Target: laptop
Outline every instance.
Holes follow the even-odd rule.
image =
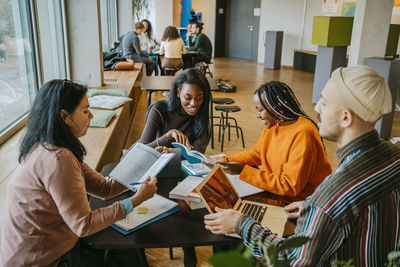
[[[287,215],[282,207],[275,206],[253,201],[243,200],[241,199],[220,164],[217,164],[202,182],[198,185],[196,189],[210,213],[215,213],[215,206],[224,209],[232,209],[237,210],[244,214],[248,215],[264,226],[268,227],[272,232],[282,237],[287,219]],[[231,236],[240,237],[236,234],[230,235]]]

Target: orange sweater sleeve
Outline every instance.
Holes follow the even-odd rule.
[[[293,197],[298,195],[304,188],[311,177],[315,165],[316,151],[316,146],[319,145],[311,132],[303,131],[297,133],[289,147],[280,146],[280,151],[269,151],[267,152],[277,156],[288,154],[286,159],[282,158],[281,165],[278,167],[274,168],[275,172],[270,172],[264,168],[262,170],[248,166],[245,166],[239,178],[255,186],[275,194],[282,196],[286,196]]]
[[[239,152],[232,155],[228,156],[227,157],[230,162],[237,162],[245,165],[254,166],[262,165],[260,156],[261,150],[262,145],[264,137],[264,133],[267,129],[264,129],[258,140],[256,144],[254,144],[252,149],[244,151]]]

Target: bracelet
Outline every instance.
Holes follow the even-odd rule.
[[[156,139],[156,142],[158,148],[160,146],[158,142],[158,139]]]

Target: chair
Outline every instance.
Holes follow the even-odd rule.
[[[201,62],[196,63],[196,68],[198,68],[203,74],[205,76],[208,74],[212,79],[213,77],[213,75],[209,67],[209,65],[214,64],[210,61],[209,63],[203,61]]]
[[[213,119],[215,118],[219,118],[219,115],[218,117],[213,115],[214,105],[214,104],[221,105],[228,105],[233,104],[236,102],[231,98],[217,98],[211,97],[211,102],[210,117],[212,116],[212,122],[214,121]],[[214,149],[214,131],[212,131],[211,134],[211,148]],[[219,126],[219,124],[213,124],[212,127],[217,126]]]
[[[241,127],[237,125],[237,121],[234,117],[229,117],[229,112],[237,112],[242,110],[239,106],[231,105],[217,105],[219,106],[215,106],[215,110],[219,112],[220,112],[220,120],[219,124],[213,124],[219,126],[219,142],[222,138],[221,145],[221,152],[223,152],[224,139],[225,133],[225,129],[228,128],[228,140],[230,140],[230,131],[231,127],[236,129],[237,137],[239,137],[239,131],[240,129],[243,149],[245,146],[243,132]],[[231,125],[230,119],[234,121],[235,125]],[[222,137],[221,136],[221,128],[222,130]]]
[[[176,72],[180,70],[181,69],[183,68],[181,67],[164,67],[163,70],[165,76],[175,76]]]

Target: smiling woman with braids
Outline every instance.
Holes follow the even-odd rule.
[[[276,195],[279,205],[285,205],[297,200],[305,200],[323,180],[332,171],[321,139],[318,132],[318,127],[302,109],[290,87],[281,82],[272,81],[264,84],[255,91],[253,100],[257,111],[257,117],[263,121],[265,127],[258,141],[251,150],[241,152],[228,156],[216,158],[223,165],[228,173],[235,174],[240,174],[240,179]],[[253,166],[263,165],[261,170]]]

